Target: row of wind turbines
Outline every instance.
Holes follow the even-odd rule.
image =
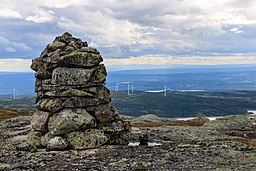
[[[119,91],[119,86],[120,84],[127,85],[127,95],[133,94],[134,90],[134,84],[130,82],[117,82],[115,86],[115,91]],[[167,88],[165,83],[164,90],[147,91],[144,92],[157,93],[162,92],[164,93],[164,97],[168,96],[167,95]]]

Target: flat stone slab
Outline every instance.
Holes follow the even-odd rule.
[[[57,64],[61,66],[76,67],[90,67],[98,65],[99,63],[103,61],[103,60],[100,54],[91,53],[85,52],[72,52],[72,53],[62,56],[61,56],[57,62]]]
[[[67,135],[67,140],[71,148],[76,150],[80,150],[94,148],[99,147],[106,143],[108,140],[108,139],[104,134],[102,130],[94,129],[90,129],[80,132],[72,132],[68,134]]]
[[[95,69],[91,69],[73,68],[60,67],[53,70],[52,79],[52,84],[63,85],[79,85],[86,84],[90,79]]]

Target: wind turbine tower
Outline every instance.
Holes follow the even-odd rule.
[[[164,92],[164,97],[168,96],[167,95],[167,88],[165,83]]]
[[[130,84],[128,84],[128,92],[127,92],[129,96],[130,94]]]
[[[14,87],[13,92],[13,99],[16,99],[16,89]]]

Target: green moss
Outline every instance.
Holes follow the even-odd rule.
[[[85,57],[85,53],[83,52],[72,52],[72,53],[62,56],[58,59],[61,61],[61,60],[65,60],[67,58],[75,56]]]

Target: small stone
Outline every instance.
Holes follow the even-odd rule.
[[[49,49],[52,51],[54,51],[60,48],[61,49],[66,46],[66,44],[62,42],[56,40],[54,41],[52,42],[54,43],[50,44]]]
[[[43,135],[43,133],[39,131],[36,131],[32,130],[32,132],[31,130],[27,136],[26,143],[32,146],[39,147],[41,146],[41,138]]]
[[[16,148],[17,151],[31,151],[33,148],[30,144],[24,143],[17,145]]]
[[[111,121],[116,119],[116,116],[118,116],[118,113],[113,110],[110,109],[112,108],[108,105],[102,105],[95,107],[95,109],[94,110],[96,118],[99,122],[104,122]]]
[[[138,145],[148,145],[148,140],[149,142],[148,138],[148,134],[143,134],[139,136],[139,140],[140,144]]]
[[[35,77],[35,78],[42,79],[48,79],[52,77],[52,75],[49,71],[41,69],[40,69],[36,72]]]
[[[82,48],[78,50],[81,52],[87,52],[91,53],[100,54],[98,50],[94,48],[90,47],[82,47]]]
[[[32,117],[31,121],[31,125],[34,130],[39,131],[46,131],[47,129],[47,125],[50,114],[49,112],[37,111],[39,110],[35,111]]]
[[[46,57],[47,55],[50,44],[48,44],[44,50],[42,52],[40,56],[40,58]]]
[[[126,129],[130,126],[128,125],[127,124],[127,123],[122,120],[115,120],[115,121],[100,123],[98,127],[101,129],[105,132],[114,132],[129,131]]]
[[[47,150],[63,150],[67,148],[68,147],[68,143],[61,137],[57,136],[53,138],[49,141],[49,142],[47,146]]]
[[[48,144],[51,139],[54,138],[54,135],[53,135],[48,132],[49,133],[47,133],[43,136],[41,138],[41,144],[43,147],[47,147]]]

